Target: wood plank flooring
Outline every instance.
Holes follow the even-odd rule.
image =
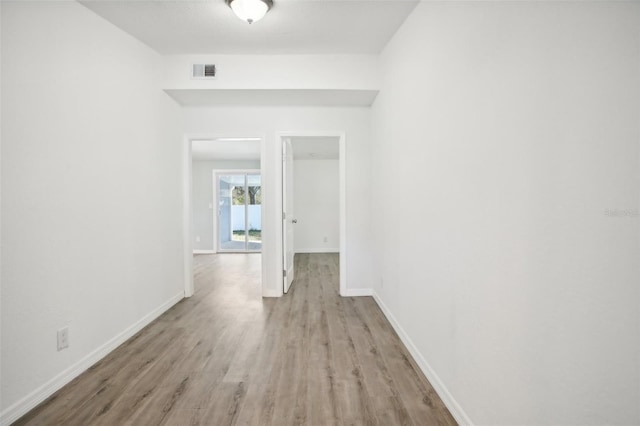
[[[304,254],[295,256],[295,281],[289,294],[280,299],[262,299],[260,293],[260,254],[221,254],[194,256],[196,293],[192,298],[183,300],[151,324],[14,424],[21,425],[274,425],[456,425],[454,420],[421,372],[371,297],[341,298],[338,294],[338,254]]]

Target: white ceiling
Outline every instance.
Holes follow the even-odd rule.
[[[298,160],[305,159],[339,159],[339,141],[338,137],[291,137],[294,159]]]
[[[205,140],[198,140],[192,141],[192,158],[197,161],[216,160],[260,160],[260,152],[261,146],[260,139],[251,140],[251,138],[244,139],[238,138],[237,140],[227,139]]]
[[[218,105],[269,106],[371,106],[379,91],[373,90],[315,90],[307,89],[303,90],[281,89],[258,90],[248,89],[243,90],[219,89],[177,89],[164,91],[168,94],[182,106],[214,106]]]
[[[162,54],[378,54],[420,0],[274,0],[274,8],[260,21],[250,25],[237,18],[223,0],[81,0],[82,4]]]

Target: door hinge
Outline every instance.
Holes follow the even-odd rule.
[[[286,277],[287,275],[287,271],[285,270],[283,270],[283,277]]]
[[[284,212],[282,212],[282,220],[285,220],[286,218],[286,213]]]

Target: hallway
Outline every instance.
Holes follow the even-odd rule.
[[[327,425],[331,424],[390,425],[451,425],[455,422],[414,362],[371,297],[343,298],[338,296],[338,254],[296,254],[296,279],[289,294],[279,299],[262,299],[260,293],[260,255],[256,254],[196,255],[194,261],[196,292],[192,298],[183,300],[108,356],[18,421],[17,425],[160,425],[219,425],[234,424],[267,425]]]

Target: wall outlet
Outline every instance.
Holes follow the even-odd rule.
[[[326,243],[328,242],[328,237],[325,236],[323,239],[323,242]]]
[[[200,237],[198,236],[196,236],[195,240],[196,242],[200,242]]]
[[[64,327],[64,328],[58,330],[57,333],[57,350],[60,351],[64,349],[69,347],[69,332],[68,327]]]

